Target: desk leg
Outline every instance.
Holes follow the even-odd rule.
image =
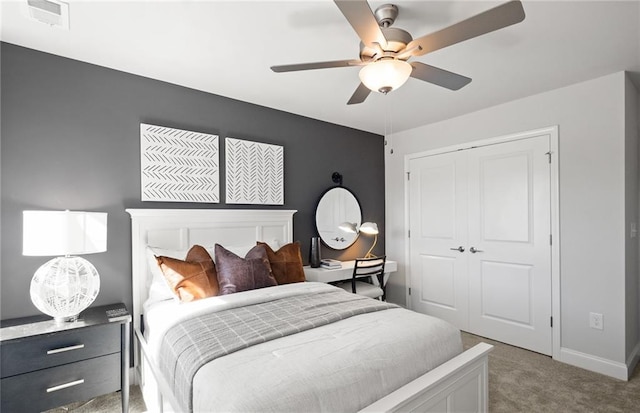
[[[121,335],[122,339],[121,346],[121,391],[122,413],[129,413],[129,375],[130,353],[130,322],[121,323]]]
[[[383,293],[382,297],[382,301],[386,301],[386,290],[384,280],[384,274],[379,274],[377,276],[380,288],[382,289]]]

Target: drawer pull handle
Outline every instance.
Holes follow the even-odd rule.
[[[81,380],[78,380],[67,383],[52,387],[46,389],[47,394],[48,393],[57,391],[84,383],[84,379],[79,379]]]
[[[84,348],[84,344],[80,344],[78,345],[71,346],[55,349],[49,350],[47,351],[47,355],[55,354]]]

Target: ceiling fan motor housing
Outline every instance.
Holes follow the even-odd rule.
[[[381,46],[384,52],[388,52],[384,55],[380,56],[380,50],[376,48],[366,46],[361,41],[360,46],[360,57],[362,61],[377,60],[385,56],[393,57],[393,54],[397,53],[405,48],[407,44],[413,40],[412,36],[407,31],[397,28],[389,28],[381,28],[382,31],[387,41],[386,47]],[[408,56],[402,60],[406,60],[411,56]]]

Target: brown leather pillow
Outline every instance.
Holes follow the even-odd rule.
[[[169,257],[161,256],[155,257],[168,283],[181,302],[188,302],[204,298],[218,295],[219,289],[215,265],[210,255],[203,246],[195,245],[188,251],[185,261]]]
[[[220,295],[231,294],[237,292],[278,285],[273,276],[266,251],[264,247],[260,245],[253,247],[246,255],[244,259],[216,244],[214,251],[218,277],[220,291]]]
[[[256,245],[264,245],[271,266],[272,272],[276,280],[279,285],[284,284],[300,282],[304,282],[305,279],[299,241],[282,246],[278,251],[274,252],[268,244],[258,241]]]

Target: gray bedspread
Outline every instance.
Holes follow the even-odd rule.
[[[356,315],[389,309],[398,306],[337,290],[315,293],[307,293],[252,305],[203,314],[180,323],[169,329],[163,338],[160,350],[160,369],[169,382],[182,410],[192,412],[192,385],[194,376],[203,365],[217,358],[254,345],[345,319]]]

